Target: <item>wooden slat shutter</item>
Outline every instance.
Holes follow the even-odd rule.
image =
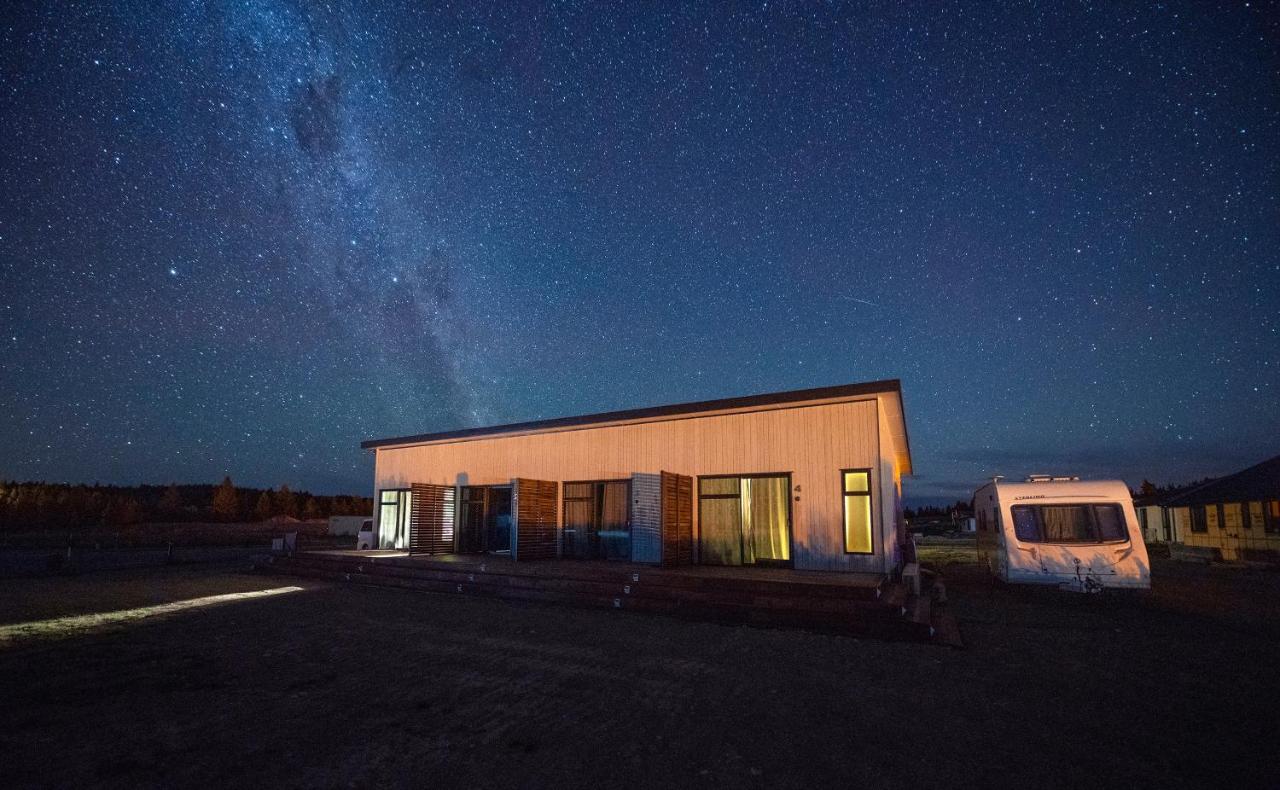
[[[526,479],[516,479],[514,489],[515,538],[513,551],[516,561],[553,559],[557,556],[558,496],[559,484],[555,482]]]
[[[666,472],[660,472],[661,504],[662,566],[667,567],[693,564],[692,513],[692,477]]]
[[[414,554],[445,554],[454,552],[455,491],[454,487],[432,484],[411,484],[412,497],[410,515],[409,553]]]
[[[661,563],[662,551],[661,508],[661,491],[660,474],[636,473],[632,478],[632,562],[656,564]]]

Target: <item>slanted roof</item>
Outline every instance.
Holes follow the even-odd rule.
[[[903,474],[911,474],[912,466],[899,379],[877,381],[755,395],[540,420],[362,441],[361,448],[370,449],[553,431],[592,426],[654,421],[720,412],[727,413],[827,402],[837,402],[861,396],[888,396],[885,400],[886,412],[898,449],[898,464]]]
[[[1163,504],[1167,507],[1172,507],[1280,499],[1280,456],[1276,456],[1239,472],[1212,480],[1166,499]]]

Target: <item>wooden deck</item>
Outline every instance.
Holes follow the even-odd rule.
[[[620,562],[553,559],[518,563],[503,555],[466,554],[444,555],[412,555],[397,551],[326,550],[263,557],[257,566],[262,570],[349,582],[401,587],[439,593],[460,594],[660,613],[688,618],[772,626],[813,628],[895,639],[928,640],[934,635],[928,597],[914,598],[900,585],[879,574],[842,573],[774,568],[694,566],[667,568]]]

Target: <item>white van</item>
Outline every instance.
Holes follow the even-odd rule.
[[[367,550],[376,548],[376,544],[373,523],[373,519],[367,518],[362,521],[359,531],[357,534],[357,543],[356,548],[359,550]]]
[[[998,478],[976,490],[973,498],[979,558],[995,577],[1009,583],[1051,585],[1082,592],[1096,592],[1110,588],[1150,589],[1149,560],[1128,488],[1123,481],[1082,481],[1074,477],[1030,476],[1022,483],[1006,482]]]
[[[364,527],[366,523],[372,521],[368,517],[360,516],[330,516],[328,522],[330,536],[341,537],[355,537]]]

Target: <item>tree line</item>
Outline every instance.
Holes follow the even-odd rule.
[[[1131,490],[1131,494],[1135,499],[1142,498],[1161,500],[1213,481],[1215,478],[1206,477],[1189,483],[1157,485],[1145,478],[1136,490]]]
[[[927,505],[904,508],[903,514],[906,520],[924,518],[930,519],[959,518],[971,516],[972,512],[971,501],[957,500],[954,504],[941,506]]]
[[[0,481],[0,530],[55,529],[167,522],[236,522],[263,521],[276,516],[287,516],[306,520],[327,518],[332,515],[369,515],[372,511],[372,499],[367,497],[313,495],[305,491],[293,491],[286,484],[274,489],[237,487],[228,476],[218,485],[116,486],[108,485],[79,485],[39,482]]]

